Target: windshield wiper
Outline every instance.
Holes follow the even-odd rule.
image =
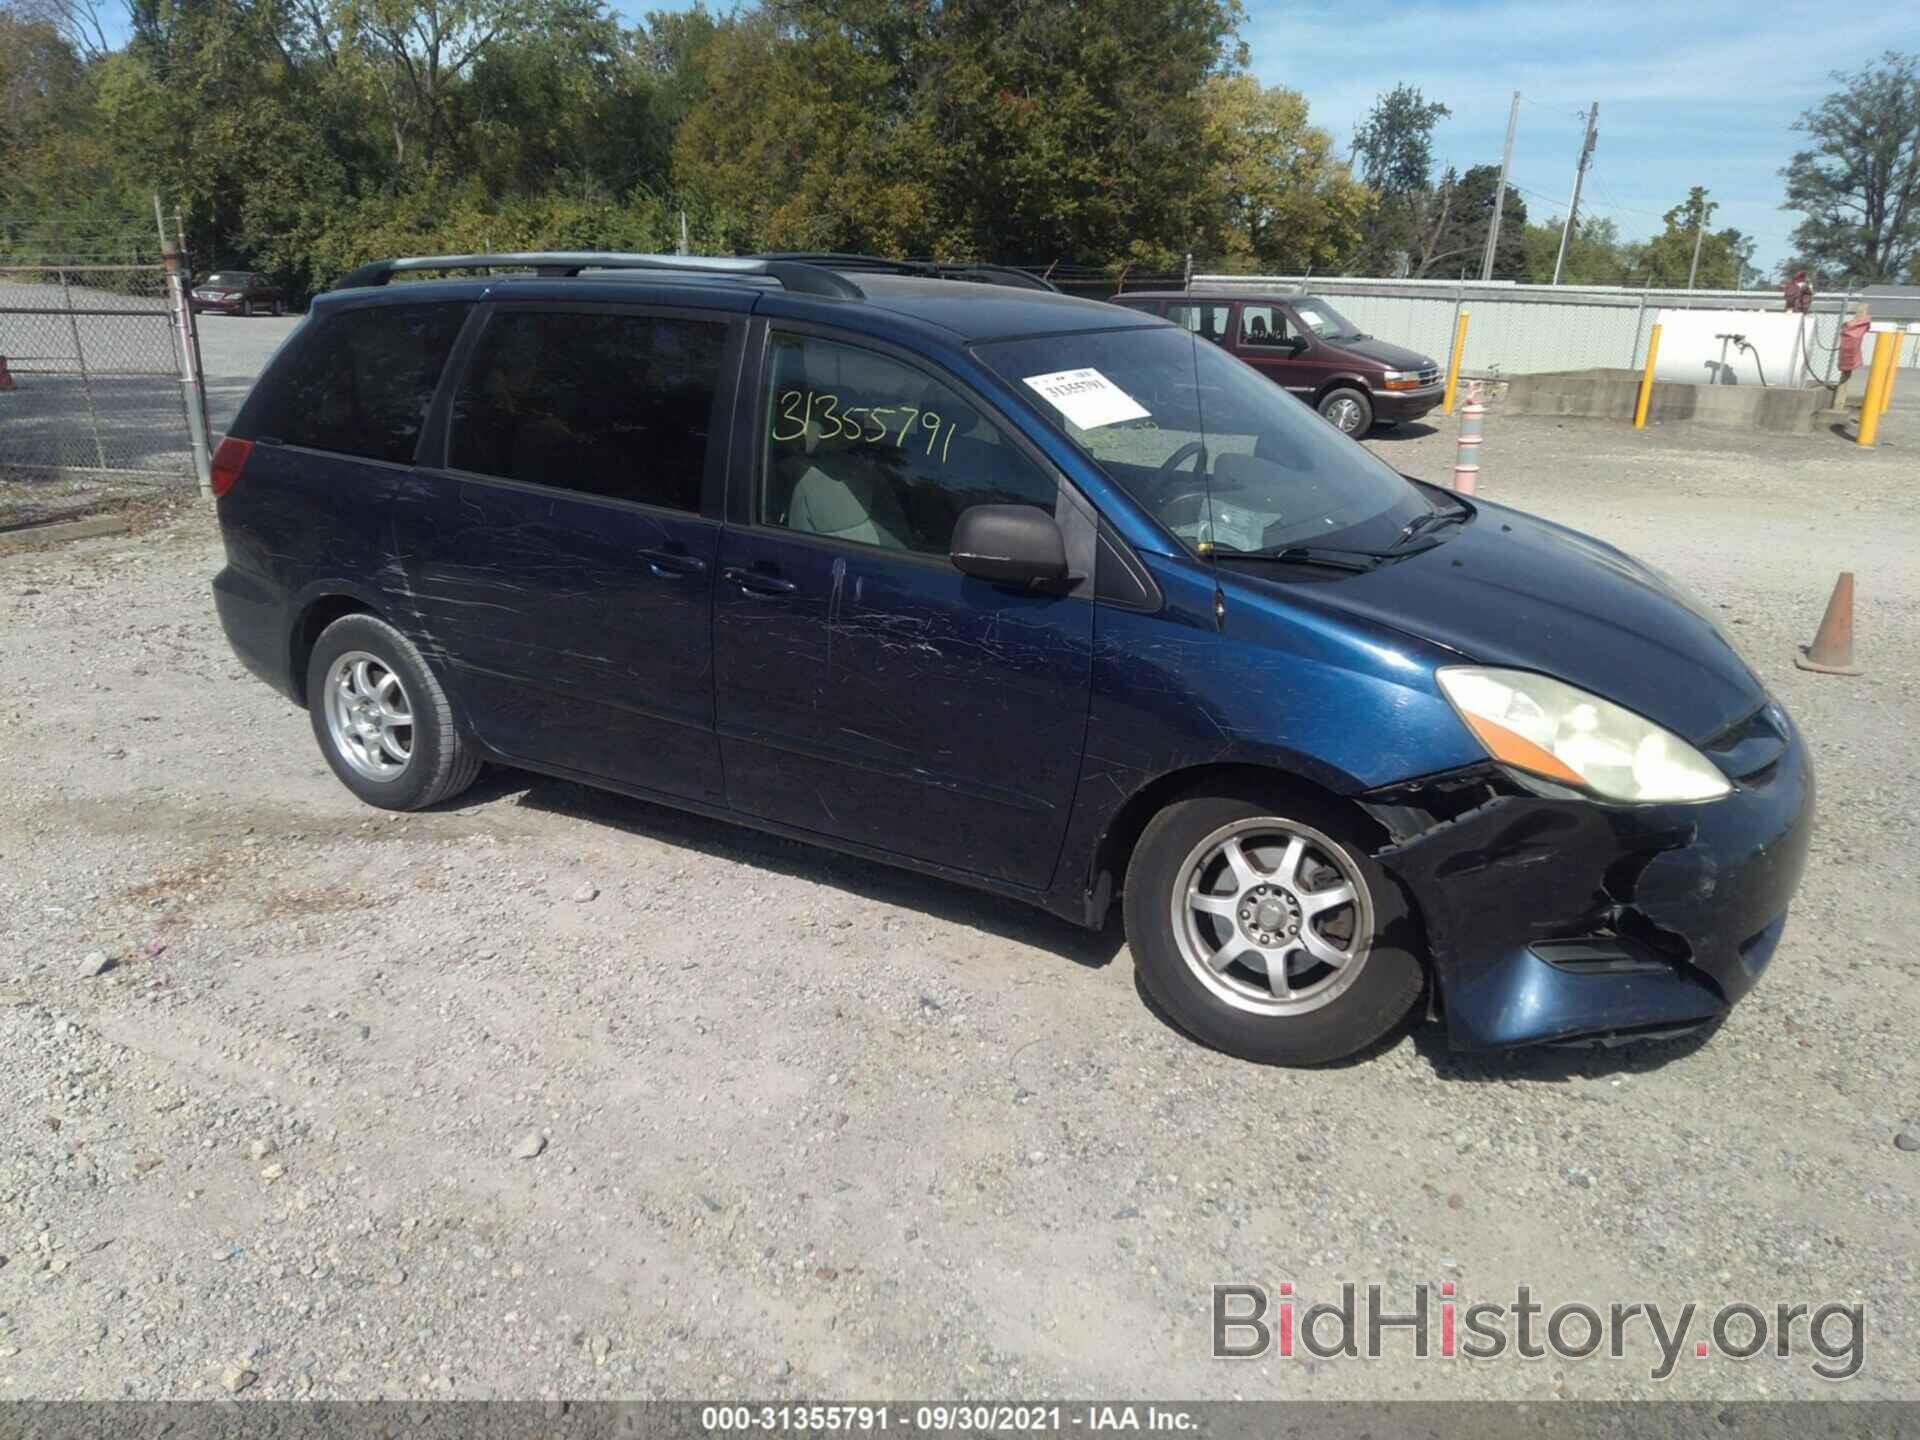
[[[1361,573],[1369,571],[1388,560],[1399,558],[1386,552],[1294,545],[1271,551],[1241,551],[1214,547],[1211,553],[1213,557],[1269,563],[1310,565]]]
[[[1464,523],[1473,513],[1471,508],[1461,504],[1450,510],[1435,509],[1416,516],[1402,529],[1390,548],[1396,549],[1423,532],[1447,524]]]

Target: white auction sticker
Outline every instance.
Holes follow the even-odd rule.
[[[1129,420],[1149,418],[1151,414],[1097,369],[1083,368],[1023,378],[1024,382],[1063,414],[1078,429],[1089,430]]]

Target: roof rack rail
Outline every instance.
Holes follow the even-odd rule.
[[[532,269],[542,276],[572,277],[587,269],[628,269],[769,279],[794,292],[842,299],[862,299],[865,293],[853,282],[817,264],[787,256],[734,258],[582,251],[578,252],[511,252],[482,254],[406,257],[371,262],[342,275],[335,288],[384,286],[396,273],[439,270]]]
[[[755,258],[771,262],[800,263],[846,271],[899,274],[972,281],[1060,293],[1059,288],[1044,277],[1018,267],[990,264],[890,259],[876,256],[835,252],[764,252]]]

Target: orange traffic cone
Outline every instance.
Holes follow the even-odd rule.
[[[1839,576],[1812,644],[1802,648],[1795,658],[1796,665],[1805,670],[1834,674],[1859,674],[1863,671],[1853,663],[1853,611],[1854,577],[1852,572],[1842,572]]]
[[[15,382],[8,369],[8,364],[5,356],[0,355],[0,393],[12,392],[17,389]]]

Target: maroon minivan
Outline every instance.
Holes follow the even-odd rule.
[[[1220,345],[1310,405],[1345,434],[1362,435],[1374,425],[1419,419],[1440,403],[1444,390],[1437,362],[1415,351],[1364,335],[1323,298],[1306,295],[1279,296],[1252,292],[1142,292],[1115,295],[1114,303],[1161,315]]]

